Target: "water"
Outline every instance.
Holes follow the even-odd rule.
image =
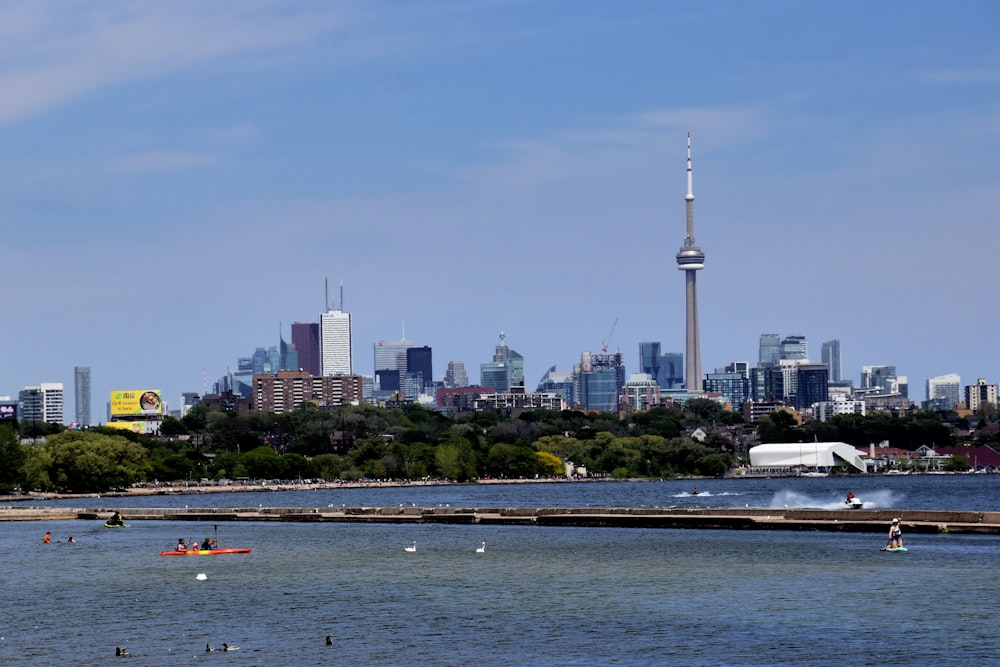
[[[98,521],[0,523],[1,579],[5,602],[0,620],[0,665],[105,664],[120,645],[129,648],[129,667],[221,659],[232,665],[263,665],[289,659],[304,665],[461,665],[857,665],[887,662],[906,665],[992,663],[1000,600],[990,591],[1000,568],[1000,540],[988,536],[908,535],[908,554],[881,553],[882,536],[866,534],[428,525],[258,523],[220,523],[221,545],[254,547],[250,555],[163,558],[156,552],[171,548],[178,538],[199,539],[215,533],[213,525],[140,520],[127,529],[104,529]],[[842,499],[844,481],[827,479],[698,481],[703,494],[692,498],[683,482],[383,489],[155,497],[149,505],[252,506],[394,505],[511,506],[765,506],[797,498],[810,507]],[[862,499],[878,497],[898,508],[997,509],[996,477],[923,477],[851,479],[851,489]],[[220,648],[223,641],[241,647],[236,653],[203,653],[206,642]],[[56,542],[45,547],[39,540],[50,529]],[[482,540],[488,543],[484,554],[474,553]],[[414,540],[417,552],[403,551]]]

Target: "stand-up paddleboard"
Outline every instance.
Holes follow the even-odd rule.
[[[908,548],[904,547],[886,547],[882,549],[882,551],[893,552],[906,552]]]

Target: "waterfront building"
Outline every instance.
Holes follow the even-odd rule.
[[[291,325],[291,332],[292,344],[298,353],[299,367],[313,376],[321,375],[319,332],[319,323],[304,323],[296,322]]]
[[[75,422],[80,427],[91,426],[91,371],[89,366],[76,366],[74,370],[75,417]]]
[[[965,400],[967,408],[977,414],[983,403],[992,403],[995,408],[998,404],[998,384],[987,384],[985,378],[978,378],[976,385],[970,385],[965,387]]]
[[[696,280],[696,272],[704,268],[705,254],[696,243],[694,233],[694,200],[692,180],[691,151],[691,140],[689,131],[687,153],[687,192],[685,196],[686,208],[686,235],[682,246],[676,256],[678,269],[685,272],[685,297],[686,309],[685,388],[689,391],[702,391],[702,380],[700,342]]]
[[[344,375],[352,375],[352,331],[351,314],[340,310],[333,309],[321,314],[319,323],[321,375],[325,376]]]
[[[959,375],[953,373],[929,378],[926,382],[927,407],[933,409],[942,409],[949,410],[954,408],[961,400],[961,380]]]
[[[842,371],[842,358],[839,338],[822,343],[821,352],[821,362],[827,365],[829,369],[830,382],[840,382],[843,380]]]

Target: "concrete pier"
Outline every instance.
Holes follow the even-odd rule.
[[[559,508],[328,507],[324,508],[282,508],[274,507],[226,508],[59,508],[0,506],[0,521],[104,520],[119,509],[126,521],[193,521],[217,523],[227,521],[324,522],[361,523],[504,525],[643,528],[828,531],[851,532],[887,532],[891,519],[899,517],[906,533],[1000,534],[1000,512],[901,510],[739,509]]]

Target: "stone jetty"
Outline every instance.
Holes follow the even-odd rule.
[[[188,521],[217,523],[226,521],[321,522],[359,523],[555,526],[636,528],[826,531],[853,532],[885,532],[892,519],[899,516],[905,533],[1000,534],[1000,512],[903,510],[849,510],[740,508],[686,509],[627,508],[463,508],[441,507],[357,507],[285,508],[276,507],[218,508],[130,508],[112,507],[70,508],[0,505],[0,521],[104,520],[118,509],[127,521]]]

